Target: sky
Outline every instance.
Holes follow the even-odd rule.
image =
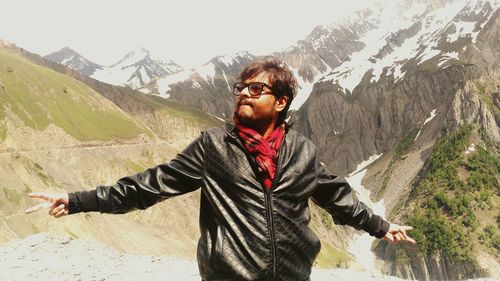
[[[263,0],[244,1],[236,0],[214,0],[210,1],[196,0],[143,0],[139,1],[119,0],[0,0],[1,13],[0,18],[0,38],[43,56],[67,46],[94,62],[104,65],[110,65],[115,63],[131,50],[142,47],[150,51],[155,58],[171,60],[189,68],[199,66],[219,55],[233,54],[240,51],[248,51],[255,55],[263,55],[282,50],[303,39],[318,25],[327,25],[337,21],[344,16],[375,2],[375,0],[356,1],[350,0],[309,0],[305,1]]]

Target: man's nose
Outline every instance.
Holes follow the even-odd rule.
[[[249,92],[249,87],[245,87],[240,93],[240,96],[252,97],[251,96]]]

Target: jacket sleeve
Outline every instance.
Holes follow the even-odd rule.
[[[384,237],[389,228],[389,223],[379,216],[374,214],[371,209],[362,202],[354,195],[350,185],[344,178],[330,174],[323,165],[316,161],[316,173],[317,187],[312,197],[313,202],[323,208],[332,215],[334,222],[341,225],[349,225],[357,229],[363,229],[371,235],[380,238]]]
[[[116,184],[109,186],[99,186],[94,190],[71,193],[68,194],[69,198],[69,214],[83,212],[98,211],[102,213],[110,213],[119,214],[128,212],[138,209],[145,209],[157,203],[166,199],[193,191],[199,188],[201,184],[204,154],[203,139],[203,134],[199,137],[168,163],[162,164],[135,175],[121,178]]]

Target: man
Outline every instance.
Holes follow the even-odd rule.
[[[223,127],[207,130],[171,161],[136,175],[122,178],[114,186],[98,186],[96,190],[71,193],[67,195],[31,194],[31,197],[45,199],[50,206],[49,214],[55,217],[81,212],[97,211],[105,213],[123,213],[138,209],[145,209],[163,200],[201,188],[200,219],[200,237],[197,253],[200,275],[205,280],[309,280],[313,263],[320,250],[320,241],[309,228],[310,214],[308,204],[310,199],[330,213],[337,224],[345,224],[367,231],[371,235],[391,241],[415,241],[405,234],[411,227],[389,224],[353,196],[350,186],[344,179],[330,174],[319,161],[314,145],[304,137],[289,128],[285,121],[286,113],[297,91],[297,83],[293,75],[285,65],[270,56],[251,64],[242,71],[239,83],[234,84],[235,103],[234,122]],[[36,206],[26,211],[30,212],[40,208]]]

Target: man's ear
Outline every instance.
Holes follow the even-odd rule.
[[[276,104],[276,110],[279,112],[283,111],[285,108],[288,102],[289,97],[287,96],[282,96],[278,98]]]

